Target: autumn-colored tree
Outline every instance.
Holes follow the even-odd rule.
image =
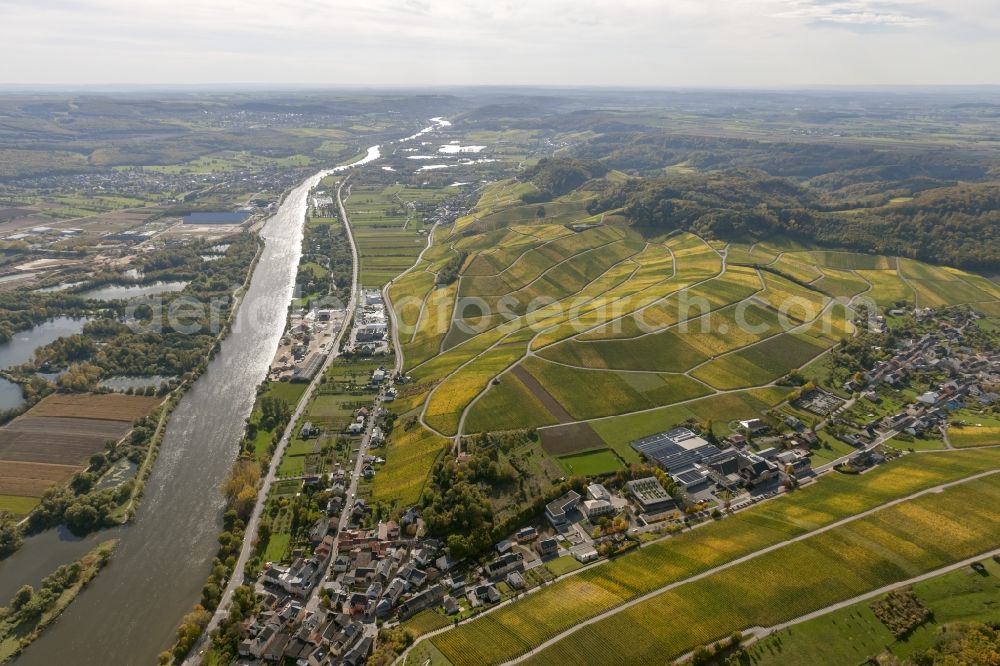
[[[257,497],[257,490],[261,473],[259,465],[251,460],[241,459],[234,465],[224,483],[222,489],[229,508],[235,510],[240,517],[245,520],[249,516]]]

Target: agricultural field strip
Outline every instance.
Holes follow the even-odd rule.
[[[748,645],[758,640],[788,628],[829,614],[848,607],[883,595],[894,590],[907,587],[961,569],[984,559],[1000,555],[1000,548],[990,550],[924,573],[909,579],[888,584],[884,586],[835,603],[775,625],[764,627],[757,626],[746,628],[744,633],[754,634],[750,641],[744,641],[744,645]],[[674,659],[672,663],[684,662],[692,656],[693,651]]]
[[[433,243],[433,238],[438,224],[434,224],[429,231],[426,244],[411,266],[387,282],[383,288],[383,297],[385,301],[392,325],[391,335],[398,362],[399,369],[403,368],[403,355],[402,344],[399,339],[396,313],[393,307],[390,295],[390,289],[396,281],[404,277],[415,270],[423,262],[423,256]],[[427,299],[434,290],[433,282],[422,300],[421,309],[416,320],[410,342],[413,342],[419,329],[420,321],[426,310]]]
[[[942,279],[942,281],[954,281],[959,282],[975,290],[983,292],[986,296],[992,295],[964,277],[962,271],[953,270],[949,270],[945,266],[945,272],[951,277],[946,280]],[[897,272],[900,278],[905,282],[908,276],[905,275],[903,270],[899,266],[900,257],[896,257],[897,263]],[[968,301],[968,303],[992,303],[1000,301],[1000,298],[990,298],[982,300]],[[928,279],[912,278],[922,282],[933,281]],[[926,269],[928,264],[919,263]],[[913,289],[912,285],[907,282],[907,286]],[[917,260],[910,260],[912,264]]]
[[[489,183],[484,188],[483,195],[474,208],[467,215],[473,219],[464,225],[461,225],[462,228],[469,226],[481,220],[483,211],[478,206],[486,196],[489,188]],[[492,201],[496,201],[500,200],[505,192],[512,186],[517,184],[516,179],[508,179],[502,186],[498,193],[489,193]],[[449,234],[450,239],[460,228],[456,221]],[[498,211],[490,211],[484,215],[488,216],[493,213]]]
[[[751,300],[762,307],[773,310],[770,304],[754,299],[754,296],[764,290],[764,285],[749,296],[734,302],[720,304],[707,310],[695,317],[681,320],[669,325],[656,328],[647,332],[627,337],[616,337],[608,339],[595,339],[577,340],[580,344],[592,344],[606,342],[607,340],[622,341],[635,340],[665,332],[683,325],[689,325],[707,317],[723,309],[734,307],[745,301]],[[655,301],[624,315],[627,316],[634,315],[648,308],[661,304],[666,300],[675,297],[700,285],[711,281],[724,278],[724,272],[666,294]],[[565,339],[546,344],[537,349],[543,349],[554,344],[570,339],[576,340],[579,336],[614,322],[609,321],[598,324]],[[663,282],[646,287],[649,289],[657,286]],[[622,297],[622,299],[631,297],[637,294],[632,294]],[[541,333],[548,332],[548,328]]]
[[[486,334],[505,326],[511,328],[501,338],[440,378],[424,399],[419,418],[419,423],[440,436],[460,441],[465,418],[472,403],[489,388],[489,382],[475,397],[472,402],[464,408],[459,420],[459,428],[455,436],[445,435],[425,422],[425,416],[428,406],[436,391],[445,381],[488,352],[505,343],[508,338],[521,331],[530,318],[523,315],[509,322],[503,323],[474,336],[447,351],[452,352]],[[611,271],[628,261],[632,261],[633,254],[611,266],[584,287],[591,285],[605,276]],[[437,358],[433,357],[411,368],[411,372]],[[557,306],[564,301],[573,298],[572,294],[548,307]],[[520,361],[515,361],[496,376],[507,371]],[[604,292],[594,296],[590,301],[597,300]],[[526,356],[530,346],[530,342],[526,350]]]
[[[720,253],[709,245],[709,247],[722,258],[722,265],[718,273],[675,290],[637,308],[594,325],[570,337],[574,339],[593,331],[604,326],[610,325],[655,306],[660,305],[664,300],[723,276],[726,271],[726,258],[724,253]],[[624,295],[610,303],[617,302],[624,299],[633,297],[645,291],[655,288],[672,279],[676,276],[677,259],[672,250],[667,246],[673,260],[673,267],[671,276],[660,281],[636,293]],[[559,340],[550,344],[554,344],[563,340]]]
[[[551,243],[564,238],[564,236],[558,236],[534,246],[530,246],[523,252],[510,264],[501,271],[494,274],[473,275],[469,277],[497,277],[510,269],[524,256],[530,252],[541,248]],[[433,284],[431,288],[425,295],[417,321],[409,343],[414,343],[419,330],[419,325],[426,311],[426,301],[433,292],[434,289]],[[428,237],[428,242],[424,249],[418,257],[414,265],[389,282],[393,282],[413,270],[420,261],[425,251],[430,248],[432,243],[433,229]],[[450,321],[455,321],[455,317],[460,299],[461,285],[464,275],[458,275],[458,287],[456,291],[456,297]],[[446,352],[444,346],[447,336],[442,338],[439,348],[439,354]],[[459,252],[455,247],[456,240],[448,243],[448,248],[454,252]],[[424,270],[437,276],[439,271],[428,270],[431,265],[430,262]],[[515,229],[511,230],[526,237],[531,237]],[[542,277],[540,274],[536,280]],[[569,259],[577,255],[572,255]],[[556,268],[554,266],[549,268]],[[521,288],[526,288],[527,286]]]
[[[420,311],[419,311],[409,343],[414,343],[416,339],[417,333],[420,329],[420,324],[426,312],[427,301],[433,292],[435,287],[433,282],[430,287],[423,296]],[[387,283],[386,287],[392,284],[395,280],[405,274],[405,272]],[[391,310],[391,300],[387,298],[387,302]],[[431,273],[436,276],[438,274],[429,271],[425,268],[424,270]],[[386,294],[388,297],[388,290],[386,290]],[[413,268],[412,266],[407,272]],[[421,254],[422,257],[423,252]]]
[[[711,394],[690,398],[670,403],[616,414],[569,421],[550,425],[543,425],[537,426],[537,430],[556,428],[572,425],[590,423],[663,410],[673,407],[681,406],[709,399],[713,397],[729,394],[745,393],[749,391],[771,388],[782,388],[773,381],[764,384],[726,389],[718,389],[694,377],[689,378],[705,386],[713,391]],[[831,350],[825,350],[824,354]],[[627,371],[614,371],[618,372],[629,372]],[[787,387],[790,391],[792,387]]]
[[[913,295],[914,303],[914,308],[919,307],[919,293],[909,281],[901,269],[900,259],[897,255],[895,258],[895,273],[910,291]]]
[[[622,242],[623,239],[615,239],[602,244],[571,255],[548,267],[537,276],[529,282],[519,287],[513,292],[508,292],[508,294],[526,290],[533,286],[537,282],[545,277],[549,272],[553,271],[568,262],[611,245]],[[611,266],[608,270],[624,262],[624,259]],[[637,251],[625,259],[630,258],[642,251]]]
[[[709,358],[693,367],[688,370],[685,374],[691,373],[703,366],[707,364],[730,355],[744,351],[772,339],[776,336],[772,335],[747,345],[720,354],[714,357]],[[818,314],[812,319],[797,325],[786,331],[782,331],[776,335],[785,333],[792,334],[798,332],[802,329],[808,329],[826,313],[838,303],[834,300],[830,300]],[[826,349],[809,360],[810,364],[811,363],[834,347],[836,345],[832,345]],[[868,289],[852,298],[847,305],[848,308],[854,301],[854,300],[868,291]]]
[[[904,496],[895,498],[856,514],[849,515],[833,523],[825,525],[783,541],[752,552],[740,557],[738,561],[728,561],[714,568],[679,581],[674,581],[649,592],[622,605],[615,606],[599,616],[593,616],[589,621],[578,623],[558,635],[564,637],[571,634],[582,627],[600,620],[604,616],[613,615],[647,598],[652,598],[674,587],[703,578],[711,573],[724,570],[744,560],[751,560],[784,545],[800,541],[843,524],[848,524],[853,521],[878,512],[883,509],[929,494],[936,493],[947,488],[990,476],[1000,472],[1000,468],[994,468],[956,479],[923,489]],[[510,600],[459,622],[457,626],[468,625],[525,598],[521,597]],[[595,563],[573,571],[559,578],[560,580],[590,571],[595,568],[614,565],[612,561]],[[666,535],[641,545],[640,549],[667,542],[673,535]],[[422,636],[417,642],[453,630],[453,625]],[[532,652],[541,650],[545,645],[558,641],[557,637],[535,647]],[[755,506],[759,507],[784,497],[779,495]],[[712,522],[705,522],[694,526],[692,530],[716,524]],[[504,663],[515,663],[529,657],[530,652],[518,658]],[[530,589],[528,595],[546,591],[544,587]],[[749,507],[736,513],[751,512],[756,507]],[[930,453],[942,455],[942,451],[934,451]],[[405,652],[400,659],[405,657]]]
[[[535,245],[530,245],[509,264],[501,270],[495,273],[489,274],[480,274],[478,273],[470,275],[470,277],[498,277],[510,270],[527,254],[535,250],[540,250],[548,245],[566,237],[564,236],[557,236],[548,240]],[[512,232],[520,234],[528,238],[536,238],[528,235],[516,229],[511,228]],[[449,246],[454,250],[454,242]]]
[[[705,578],[796,542],[800,542],[879,512],[883,510],[929,494],[937,493],[945,489],[997,474],[1000,469],[993,469],[923,490],[905,497],[895,499],[873,508],[837,521],[809,532],[763,548],[682,580],[671,583],[619,605],[609,610],[581,622],[542,643],[529,652],[505,663],[503,665],[519,663],[547,647],[571,635],[584,627],[621,612],[631,607],[655,597],[667,591]]]
[[[675,585],[669,585],[659,589],[655,594],[644,595],[645,598],[641,601],[638,599],[627,602],[607,611],[600,616],[583,621],[561,634],[563,638],[568,637],[585,627],[589,626],[599,621],[608,619],[642,602],[652,602],[655,597],[659,595],[681,586],[691,584],[706,578],[705,575],[699,574]],[[542,650],[544,646],[541,645],[532,650],[528,653],[502,663],[509,664],[522,663],[531,656],[537,656]],[[938,492],[955,486],[973,481],[984,476],[989,476],[989,472],[954,483],[947,484],[942,488],[933,489],[929,492]],[[978,551],[973,551],[972,562],[981,559],[991,550],[980,550]],[[718,568],[712,574],[718,574],[740,563],[734,562]],[[787,546],[806,540],[802,538],[797,538],[793,539],[789,539],[783,546]],[[816,531],[806,537],[806,539],[812,538],[817,536],[823,532],[830,531],[824,528]],[[766,551],[774,549],[762,549],[749,558],[751,560],[759,556],[765,555]],[[883,509],[890,508],[892,504],[900,504],[895,501],[878,508],[874,511],[882,511]],[[549,647],[558,642],[558,638],[554,640],[548,640],[542,645]],[[865,517],[863,513],[845,522],[850,523]],[[945,558],[944,562],[955,563],[950,560]],[[916,500],[920,496],[915,496],[910,500]],[[845,537],[846,542],[851,540]],[[736,621],[742,621],[741,617]],[[993,470],[994,473],[1000,470]]]
[[[646,309],[661,304],[666,300],[692,288],[721,277],[724,271],[720,272],[699,281],[682,286],[662,295],[656,295],[653,299],[622,314],[606,319],[602,319],[585,329],[565,338],[559,338],[538,347],[534,346],[539,338],[556,330],[566,323],[566,319],[557,314],[549,318],[554,323],[548,324],[543,320],[543,327],[531,339],[531,348],[536,351],[582,335],[634,315]],[[609,288],[605,293],[599,294],[577,305],[580,309],[577,313],[578,317],[591,314],[601,307],[608,307],[625,300],[659,288],[676,277],[676,259],[671,248],[663,246],[672,256],[671,275],[661,279],[636,291],[628,291],[620,295],[614,294],[609,297],[607,293],[620,288],[621,284]],[[584,304],[592,306],[588,309],[583,309]],[[598,303],[601,298],[606,299]]]
[[[587,305],[593,305],[594,309],[602,306],[594,303],[600,299],[606,298],[609,293],[625,285],[634,278],[644,267],[633,258],[637,255],[632,255],[611,266],[603,273],[578,291],[559,300],[556,304],[568,301],[585,291],[599,280],[604,278],[613,270],[627,263],[631,263],[636,265],[629,275],[616,284],[610,286],[604,291],[596,294],[582,303],[577,305],[581,308]],[[533,343],[536,338],[554,329],[567,322],[560,314],[543,317],[542,324],[547,319],[554,319],[559,320],[541,329],[528,341]],[[643,289],[651,289],[663,283],[665,279],[660,281]],[[581,309],[578,314],[585,315],[594,310]],[[604,304],[613,303],[628,296],[622,296]]]
[[[721,272],[704,280],[681,287],[657,297],[648,303],[623,314],[597,323],[582,331],[566,338],[560,338],[537,348],[533,347],[538,338],[557,329],[567,321],[558,315],[553,315],[554,322],[540,329],[538,333],[532,337],[529,348],[533,350],[541,349],[587,333],[601,327],[609,325],[628,316],[632,316],[645,309],[656,305],[673,296],[710,280],[720,278]],[[624,282],[609,288],[606,292],[597,295],[577,306],[592,305],[591,309],[582,309],[577,313],[582,316],[592,313],[601,307],[609,307],[626,299],[633,298],[648,291],[657,289],[672,280],[676,277],[676,257],[671,249],[666,245],[662,246],[669,252],[672,262],[670,275],[639,290],[618,295],[612,295],[610,299],[600,303],[595,303],[601,298],[608,298],[608,293],[631,280],[642,267],[641,264]]]
[[[484,354],[504,343],[505,340],[521,330],[521,326],[517,326],[510,333],[493,344],[489,347],[470,359],[441,379],[428,394],[424,401],[419,418],[420,423],[435,433],[444,437],[448,437],[425,422],[425,415],[429,404],[436,390],[443,384],[445,380],[452,376]],[[488,383],[473,398],[463,409],[459,417],[459,422],[456,434],[453,438],[456,443],[460,441],[464,431],[464,424],[471,409],[475,404],[489,389],[492,384]],[[536,333],[530,340],[526,350],[525,356],[521,359],[512,363],[496,376],[500,376],[508,372],[516,366],[526,357],[533,354],[532,347],[534,340],[547,331],[565,322],[560,319],[552,325]],[[666,278],[640,291],[645,291],[661,285],[667,280],[671,279],[676,273],[676,257],[671,249],[667,248],[670,253],[672,260],[672,265],[671,278]],[[606,271],[596,278],[589,284],[592,284],[603,277],[626,261],[632,260],[634,254],[626,258],[609,267]],[[723,259],[722,266],[720,273],[701,281],[688,286],[689,288],[718,277],[725,272],[725,255],[713,249],[713,251],[720,255]],[[678,293],[683,290],[677,290],[669,294],[661,297],[646,306],[648,307],[666,298],[671,295]],[[589,299],[585,303],[591,303],[597,300],[607,292],[603,292]],[[466,344],[479,336],[476,336],[461,344]],[[574,295],[568,295],[564,300],[572,299]],[[608,291],[617,287],[617,285],[608,289]],[[705,241],[699,237],[694,236],[703,242]],[[600,325],[605,325],[611,322],[606,322]],[[557,305],[563,301],[559,301],[554,305]],[[512,324],[519,320],[514,320],[515,321],[508,324]],[[429,359],[423,363],[428,362],[433,359]],[[663,406],[651,408],[658,409]],[[611,418],[609,417],[598,417],[601,418]],[[454,349],[462,345],[457,345]],[[648,242],[645,247],[649,246]],[[699,383],[704,383],[699,380]],[[635,271],[631,273],[634,275]]]
[[[562,304],[569,302],[578,294],[607,276],[613,270],[630,261],[634,255],[630,255],[610,266],[603,272],[585,285],[578,291],[540,309],[530,315],[521,315],[506,322],[502,321],[456,345],[447,351],[452,352],[458,350],[479,338],[490,333],[495,333],[506,327],[501,339],[480,352],[477,356],[483,354],[525,328],[535,316],[545,318],[544,314],[538,316],[539,312],[543,313],[547,308],[560,309]],[[420,363],[409,369],[411,373],[438,357],[434,356]],[[609,290],[619,285],[615,285],[589,299],[585,303],[593,302]],[[452,374],[441,377],[441,382]],[[453,317],[450,323],[455,322]],[[456,301],[461,297],[456,296]],[[456,368],[454,372],[461,368]]]
[[[749,301],[765,309],[773,311],[769,304],[758,301],[752,295],[738,301],[719,305],[695,317],[676,322],[669,325],[650,332],[631,337],[617,337],[606,340],[577,340],[581,344],[597,344],[609,341],[622,342],[635,340],[652,335],[660,334],[682,326],[688,326],[723,310],[735,307],[744,302]],[[596,371],[686,375],[696,368],[693,368],[685,372],[677,371],[624,369],[610,368],[596,368],[559,361],[545,357],[539,357],[546,361],[568,367]],[[574,338],[575,336],[553,341],[536,348],[531,349],[530,355],[537,355],[537,352]],[[744,349],[752,345],[745,345],[707,359],[705,363],[723,355]],[[786,331],[779,331],[750,344],[757,344]],[[814,322],[823,313],[821,312],[814,319],[796,326],[795,328],[808,325]],[[556,324],[547,328],[538,334],[542,335],[560,325]]]
[[[452,310],[449,319],[449,330],[456,319],[458,311],[459,305],[462,299],[461,295],[462,291],[462,285],[463,277],[460,273],[458,277],[455,293],[455,298],[452,306]],[[446,351],[445,346],[449,336],[447,330],[441,338],[438,348],[438,355],[444,354]]]
[[[717,389],[691,374],[701,366],[731,354],[740,352],[762,343],[783,333],[794,333],[815,323],[827,310],[835,305],[836,301],[829,301],[813,319],[801,323],[786,331],[780,331],[749,344],[726,351],[703,361],[683,372],[672,371],[620,369],[612,368],[595,368],[563,362],[543,357],[538,357],[547,362],[571,368],[592,371],[681,375],[687,376],[711,389],[716,393],[725,393],[771,387],[775,385],[773,381],[760,385],[730,389]],[[670,330],[685,324],[690,324],[724,309],[737,306],[741,303],[748,301],[767,309],[774,311],[772,305],[755,298],[759,291],[737,302],[721,305],[697,317],[675,323],[658,330],[629,338],[614,338],[615,341],[636,339]],[[529,351],[529,355],[536,356],[538,351],[563,341],[559,340]],[[850,303],[873,288],[870,282],[861,277],[868,285],[868,289],[852,297]],[[814,361],[830,351],[832,346],[813,357],[810,362]],[[598,340],[581,340],[582,344],[602,342]],[[674,404],[683,404],[693,400],[685,400]]]

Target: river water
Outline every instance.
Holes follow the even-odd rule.
[[[178,621],[198,600],[216,550],[224,503],[219,486],[232,465],[255,395],[255,388],[263,379],[284,327],[301,248],[302,229],[309,191],[327,174],[379,159],[379,146],[374,146],[356,164],[316,174],[291,191],[260,233],[267,241],[233,327],[204,374],[188,391],[172,415],[161,448],[134,521],[114,534],[121,540],[110,564],[55,623],[15,661],[20,666],[49,666],[56,664],[107,666],[155,664],[158,653],[171,646]],[[17,558],[0,565],[0,579],[38,576],[38,567],[20,570],[11,563],[25,567],[44,556],[50,571],[60,563],[52,553],[65,547],[66,561],[72,560],[82,548],[81,542],[62,542],[50,532],[28,540]],[[92,538],[108,538],[107,532]]]

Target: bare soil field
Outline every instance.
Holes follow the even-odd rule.
[[[512,369],[512,373],[517,376],[551,414],[562,423],[572,422],[574,419],[556,398],[532,375],[526,370],[522,366],[518,365]]]
[[[64,418],[21,416],[0,430],[0,460],[5,466],[8,461],[35,462],[63,465],[82,465],[95,452],[103,450],[107,441],[117,441],[131,429],[130,422],[82,418]]]
[[[26,413],[25,417],[69,417],[73,418],[132,422],[150,413],[160,404],[162,398],[114,394],[54,394],[47,397]]]
[[[546,453],[557,456],[570,453],[574,453],[608,446],[604,441],[588,423],[576,423],[545,428],[538,431],[541,438],[542,448]]]
[[[68,465],[5,461],[0,466],[0,495],[9,495],[29,497],[41,497],[48,488],[55,484],[62,483],[68,480],[79,467],[73,465]]]
[[[91,455],[104,450],[107,442],[119,440],[131,430],[134,421],[155,409],[162,402],[159,398],[113,394],[56,394],[48,397],[26,413],[0,429],[0,496],[38,498],[50,487],[65,482],[78,470],[87,464]]]

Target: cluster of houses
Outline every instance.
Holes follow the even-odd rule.
[[[311,556],[298,558],[289,566],[269,566],[258,582],[257,589],[263,596],[260,612],[244,621],[240,655],[244,658],[276,663],[292,660],[301,665],[362,664],[371,652],[377,631],[377,621],[395,618],[404,620],[425,609],[443,607],[459,611],[452,595],[457,590],[454,578],[446,576],[453,563],[443,554],[440,541],[405,536],[415,532],[419,516],[412,508],[405,513],[400,523],[382,522],[372,529],[346,529],[335,538],[337,520],[332,518],[319,521],[311,536],[314,546]],[[356,525],[368,510],[359,499],[350,509]],[[339,511],[342,501],[332,510]],[[318,597],[322,603],[310,603]]]
[[[872,370],[866,373],[865,380],[871,390],[883,384],[897,388],[907,385],[910,377],[916,373],[939,372],[950,377],[952,390],[958,389],[963,383],[970,396],[982,405],[994,404],[998,396],[986,388],[1000,383],[1000,354],[977,351],[966,345],[964,331],[976,315],[970,312],[954,311],[944,314],[925,308],[916,311],[918,320],[934,319],[935,325],[934,330],[923,335],[918,339],[902,340],[898,342],[890,359],[878,362]],[[922,401],[930,404],[936,401],[932,395]],[[860,388],[849,382],[845,387],[849,390]],[[942,387],[944,397],[948,397],[946,388]]]
[[[239,643],[239,654],[242,659],[274,663],[294,663],[306,666],[328,666],[336,665],[357,666],[365,662],[373,649],[375,634],[361,621],[349,614],[326,609],[306,610],[300,600],[268,593],[264,597],[257,615],[245,624],[243,640]]]
[[[966,406],[985,407],[997,404],[999,397],[991,388],[1000,384],[1000,354],[974,350],[965,343],[964,331],[975,315],[967,312],[954,311],[939,313],[929,309],[916,310],[918,320],[932,320],[936,324],[933,331],[926,333],[919,338],[898,341],[891,358],[880,361],[864,375],[865,385],[859,397],[873,405],[883,404],[883,390],[908,387],[914,377],[939,377],[938,381],[909,403],[901,406],[891,414],[875,417],[865,423],[852,423],[857,432],[840,436],[845,441],[858,447],[872,440],[880,433],[904,433],[912,437],[932,434],[947,425],[949,412]],[[860,388],[850,383],[850,388]]]

